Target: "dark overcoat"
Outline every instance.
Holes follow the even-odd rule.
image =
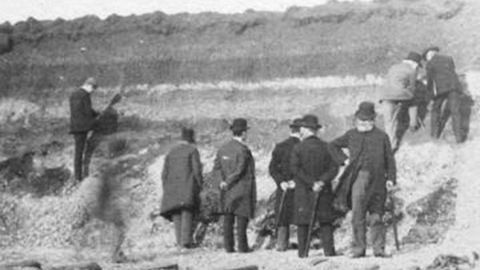
[[[332,154],[335,160],[339,165],[343,165],[348,158],[350,162],[341,177],[335,193],[335,207],[345,213],[351,209],[351,190],[360,168],[360,160],[363,154],[370,162],[372,166],[371,171],[372,178],[367,188],[366,203],[372,213],[384,214],[384,204],[386,197],[386,181],[389,180],[396,184],[396,166],[389,139],[386,133],[375,127],[371,131],[365,132],[360,132],[356,129],[352,129],[348,131],[343,135],[331,142],[329,146]],[[348,157],[341,149],[348,149],[349,155]],[[372,205],[371,202],[380,202],[380,204]]]
[[[213,174],[222,179],[219,180],[226,182],[227,186],[226,190],[221,191],[221,195],[222,213],[228,213],[253,219],[256,202],[255,162],[252,154],[246,145],[234,139],[221,146],[218,151],[214,163]]]
[[[332,158],[326,143],[316,136],[312,136],[305,139],[300,143],[295,146],[292,152],[290,165],[296,185],[294,193],[294,207],[295,211],[293,223],[297,225],[308,225],[312,216],[315,193],[312,189],[315,182],[320,181],[324,182],[324,186],[320,193],[319,202],[317,210],[317,215],[319,223],[327,223],[331,222],[335,219],[335,215],[332,205],[333,195],[331,182],[338,173],[338,167]]]
[[[70,133],[87,132],[93,129],[95,123],[95,119],[98,114],[92,107],[90,93],[81,88],[77,88],[71,95],[69,100],[70,106]]]
[[[299,143],[300,139],[293,136],[276,145],[272,153],[272,158],[269,165],[269,173],[276,183],[277,187],[275,205],[275,212],[278,219],[280,205],[283,192],[280,186],[281,182],[293,180],[293,174],[290,167],[290,159],[291,153],[295,145]],[[293,203],[294,195],[294,191],[289,189],[286,194],[283,211],[281,216],[279,219],[279,226],[285,226],[292,223],[294,211]]]
[[[435,54],[430,61],[429,60],[426,66],[427,78],[427,88],[429,92],[433,94],[434,89],[436,89],[437,96],[443,94],[453,91],[461,91],[461,85],[459,79],[455,70],[455,65],[452,57],[439,54]]]
[[[200,204],[199,199],[199,194],[203,185],[202,170],[199,153],[194,145],[183,142],[176,146],[166,155],[162,174],[163,194],[161,205],[161,215],[170,220],[172,215],[179,210],[188,209],[195,212],[198,208]]]

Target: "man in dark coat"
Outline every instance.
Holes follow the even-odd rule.
[[[461,85],[455,70],[455,65],[452,57],[439,54],[439,47],[431,47],[425,51],[424,56],[427,62],[426,68],[427,76],[427,90],[433,95],[433,102],[431,112],[431,136],[436,139],[439,138],[450,114],[452,118],[452,127],[457,143],[461,143],[467,138],[462,134],[461,123],[460,100]]]
[[[93,130],[98,113],[92,108],[92,104],[90,94],[97,88],[97,84],[95,78],[88,78],[83,85],[72,93],[69,100],[70,106],[70,125],[70,133],[74,135],[75,144],[74,165],[74,173],[76,181],[81,181],[83,178],[83,167],[86,142],[90,132]]]
[[[298,254],[300,258],[306,257],[306,253],[305,249],[310,243],[306,242],[311,217],[314,211],[317,211],[317,220],[320,224],[321,238],[325,256],[335,256],[333,232],[334,230],[332,224],[335,218],[332,206],[333,195],[331,182],[338,173],[338,167],[332,158],[327,147],[327,143],[316,136],[318,129],[322,127],[318,122],[318,118],[313,115],[307,115],[303,117],[300,126],[300,131],[302,138],[302,142],[296,145],[292,151],[290,167],[295,180],[294,205],[295,211],[293,223],[298,226],[298,243],[299,247]],[[315,196],[319,192],[319,200],[317,209],[313,209]]]
[[[367,213],[369,213],[369,222],[371,226],[371,231],[374,255],[380,257],[385,257],[385,227],[383,223],[383,217],[387,191],[387,187],[396,184],[396,166],[388,135],[374,126],[374,120],[376,116],[373,102],[362,102],[355,114],[356,128],[350,130],[330,143],[332,155],[339,165],[343,165],[348,158],[349,163],[340,179],[336,194],[334,205],[343,210],[352,209],[353,240],[352,245],[352,257],[356,258],[365,256],[366,248],[366,237]],[[345,148],[349,149],[349,157],[341,150]]]
[[[161,207],[161,215],[167,219],[174,222],[177,245],[183,248],[193,248],[193,241],[192,237],[193,233],[192,227],[194,214],[198,211],[199,201],[199,195],[203,184],[202,169],[199,152],[194,145],[194,129],[182,128],[182,142],[176,146],[166,155],[162,175],[163,191],[163,195]]]
[[[277,251],[284,251],[288,249],[289,241],[289,226],[292,222],[294,211],[293,202],[295,183],[293,179],[293,175],[290,169],[290,157],[294,146],[300,142],[300,125],[301,119],[295,119],[290,126],[290,137],[282,142],[276,145],[272,153],[272,158],[269,167],[269,173],[276,183],[277,187],[276,194],[275,209],[277,224]],[[280,205],[282,202],[283,195],[284,197],[283,205]]]
[[[233,232],[235,219],[237,220],[237,229],[238,251],[244,253],[250,251],[247,238],[247,228],[249,219],[253,219],[256,201],[255,163],[251,152],[245,143],[247,132],[247,121],[242,118],[234,120],[230,128],[233,134],[233,139],[221,146],[217,153],[213,169],[221,178],[220,185],[224,218],[224,248],[229,253],[234,252],[235,241]]]

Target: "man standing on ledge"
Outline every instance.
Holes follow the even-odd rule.
[[[431,136],[436,139],[439,138],[448,119],[451,113],[452,121],[452,127],[457,143],[461,143],[465,141],[465,137],[462,133],[461,125],[460,98],[461,85],[455,70],[455,65],[452,57],[439,54],[440,49],[437,47],[430,47],[424,51],[424,57],[427,62],[426,68],[427,76],[427,90],[433,95],[433,103],[431,111]]]
[[[86,143],[89,133],[93,130],[96,120],[98,114],[92,107],[90,94],[97,88],[97,81],[91,77],[85,81],[83,85],[72,93],[69,100],[70,106],[70,120],[71,124],[70,129],[70,133],[73,134],[75,142],[74,167],[74,174],[75,178],[78,182],[82,181],[84,176],[83,171],[84,156]]]
[[[300,124],[300,130],[302,141],[294,147],[291,157],[291,168],[295,181],[294,205],[295,209],[294,216],[294,222],[298,227],[297,235],[299,248],[298,253],[299,258],[303,258],[307,256],[306,252],[307,242],[310,219],[315,211],[317,211],[317,220],[320,224],[320,234],[325,256],[336,256],[333,233],[334,229],[332,224],[336,216],[332,208],[333,194],[331,182],[338,173],[338,167],[331,156],[326,142],[317,137],[318,130],[322,127],[318,122],[318,118],[313,115],[305,115]],[[316,194],[319,194],[318,209],[313,209],[315,202]]]
[[[383,106],[383,112],[385,124],[385,130],[389,137],[393,151],[398,150],[402,134],[399,134],[399,121],[402,117],[404,113],[408,110],[409,120],[409,127],[411,131],[416,131],[418,128],[417,113],[418,109],[415,101],[415,97],[417,74],[418,67],[421,65],[422,57],[421,55],[415,52],[410,52],[406,58],[401,62],[394,65],[389,69],[385,82],[381,88],[380,101]]]
[[[341,209],[352,209],[353,240],[352,245],[352,258],[365,257],[367,244],[366,238],[367,220],[367,212],[371,231],[374,257],[386,257],[385,248],[385,238],[386,232],[383,220],[387,191],[387,187],[393,186],[396,182],[396,166],[389,139],[386,133],[375,127],[374,121],[376,116],[373,102],[362,102],[355,114],[355,128],[348,131],[330,144],[332,155],[339,165],[343,165],[348,158],[349,164],[340,178],[339,186],[337,188],[334,205]],[[341,150],[345,148],[349,149],[349,157]]]
[[[248,129],[247,122],[244,118],[239,118],[234,120],[230,128],[234,138],[222,146],[221,146],[217,153],[213,169],[221,178],[220,182],[222,211],[224,215],[224,247],[227,253],[235,252],[234,227],[234,222],[237,221],[238,252],[245,253],[250,251],[247,236],[247,228],[249,219],[253,219],[256,202],[255,161],[251,152],[245,143]]]
[[[292,222],[294,212],[293,203],[295,183],[293,179],[293,175],[290,169],[290,157],[294,146],[300,142],[300,125],[301,119],[295,119],[290,126],[290,137],[282,142],[276,145],[272,153],[272,158],[269,167],[269,172],[271,176],[275,181],[277,186],[275,204],[275,209],[277,225],[277,251],[287,251],[289,244],[289,226]],[[283,204],[282,203],[282,197],[284,197]]]

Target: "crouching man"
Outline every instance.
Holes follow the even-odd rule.
[[[386,231],[382,220],[383,216],[387,192],[387,186],[393,186],[396,182],[396,167],[389,139],[386,133],[375,127],[374,121],[376,116],[373,102],[362,102],[355,114],[355,128],[348,131],[330,144],[332,154],[339,165],[343,165],[348,158],[349,163],[341,177],[335,200],[335,205],[339,209],[352,210],[353,239],[351,256],[355,258],[364,257],[366,253],[367,243],[366,239],[367,217],[368,212],[372,238],[374,257],[385,257],[385,237]],[[341,150],[345,148],[349,149],[349,157]]]

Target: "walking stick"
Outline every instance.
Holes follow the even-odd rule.
[[[305,257],[308,257],[308,255],[310,247],[310,243],[312,236],[313,228],[315,224],[315,222],[317,218],[317,211],[320,195],[320,190],[319,192],[315,192],[315,194],[313,206],[313,211],[311,217],[311,218],[308,229],[307,237],[305,245]]]
[[[394,239],[396,250],[399,251],[400,249],[400,243],[398,235],[397,218],[395,215],[395,202],[393,196],[393,190],[389,190],[387,194],[388,194],[389,206],[389,210],[391,211],[392,221],[392,226]]]
[[[275,223],[276,229],[277,231],[284,211],[284,207],[286,199],[286,196],[289,189],[284,190],[286,191],[282,191],[281,202],[280,200],[279,211],[276,220],[276,225]]]

